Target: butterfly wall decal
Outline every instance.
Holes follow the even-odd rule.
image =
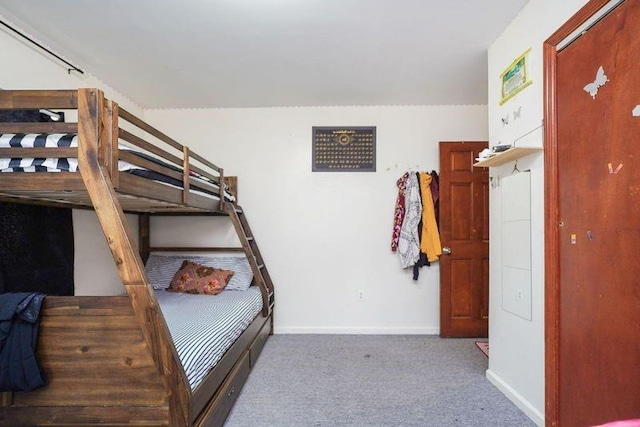
[[[519,106],[518,109],[514,110],[513,112],[513,116],[514,120],[515,120],[521,117],[521,114],[522,106]]]
[[[598,92],[599,88],[603,86],[609,80],[604,71],[603,66],[600,66],[597,71],[596,76],[594,82],[588,83],[585,87],[584,85],[584,89],[594,100]]]

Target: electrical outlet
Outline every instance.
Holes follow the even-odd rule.
[[[359,301],[363,301],[365,300],[364,289],[363,291],[362,289],[358,291],[358,299]]]
[[[523,299],[523,291],[520,289],[519,288],[516,292],[516,300],[518,301],[522,301]]]

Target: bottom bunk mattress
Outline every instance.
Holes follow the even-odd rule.
[[[185,371],[192,390],[195,390],[206,375],[218,362],[235,341],[251,323],[262,309],[262,297],[258,287],[252,285],[247,291],[226,290],[216,295],[186,294],[162,290],[155,290],[156,296]]]

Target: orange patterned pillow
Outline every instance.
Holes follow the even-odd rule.
[[[182,264],[180,268],[175,274],[167,290],[177,292],[215,295],[223,291],[234,273],[233,271],[207,267],[197,263],[186,260]]]

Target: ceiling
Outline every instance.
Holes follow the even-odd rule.
[[[0,13],[5,21],[17,27],[77,66],[146,108],[408,105],[487,104],[487,49],[523,7],[528,0],[113,0],[96,1],[75,0],[0,0]]]

